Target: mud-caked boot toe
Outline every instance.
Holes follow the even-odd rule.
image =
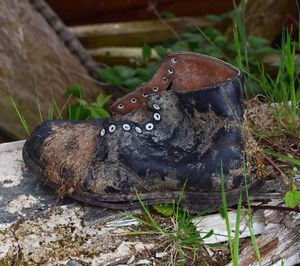
[[[58,190],[62,194],[73,191],[80,183],[89,165],[91,158],[96,147],[96,139],[98,132],[99,126],[103,122],[99,119],[92,122],[84,122],[62,121],[59,120],[55,121],[46,121],[39,125],[32,133],[26,142],[23,148],[23,157],[25,164],[29,169],[46,183]]]
[[[38,127],[32,134],[25,145],[23,152],[26,165],[62,194],[90,204],[113,208],[139,208],[139,198],[147,204],[170,202],[178,198],[183,187],[185,188],[182,206],[192,211],[201,211],[209,209],[217,209],[221,203],[221,183],[224,182],[228,205],[235,205],[246,180],[250,191],[262,182],[257,178],[263,174],[258,165],[259,155],[252,152],[258,150],[255,142],[251,141],[243,119],[242,96],[243,75],[238,69],[220,60],[195,53],[181,52],[167,55],[151,79],[136,90],[113,103],[110,109],[113,117],[92,122],[83,122],[51,121]]]

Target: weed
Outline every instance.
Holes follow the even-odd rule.
[[[12,97],[11,100],[11,101],[14,107],[14,108],[16,111],[20,120],[22,126],[28,136],[30,135],[30,129],[27,122],[26,123],[26,118],[25,120],[24,116],[21,115],[21,112],[20,112],[18,107]]]
[[[69,88],[66,93],[71,97],[76,99],[76,103],[68,106],[68,119],[75,120],[88,120],[92,119],[109,117],[110,115],[106,109],[106,105],[110,102],[112,96],[108,95],[98,95],[95,102],[89,103],[82,98],[82,91],[80,87],[78,86],[74,86],[76,87]]]
[[[222,163],[221,166],[221,175],[220,173],[221,181],[221,187],[222,203],[221,210],[220,214],[225,220],[227,232],[229,249],[231,254],[232,262],[234,266],[238,266],[239,248],[240,231],[239,233],[241,217],[242,205],[242,194],[245,193],[248,207],[247,211],[247,215],[243,216],[246,220],[247,226],[249,230],[252,244],[253,248],[254,248],[257,259],[260,260],[260,252],[257,243],[253,228],[252,213],[250,206],[249,194],[247,185],[246,170],[246,164],[244,159],[243,166],[243,172],[245,187],[240,193],[238,199],[236,214],[235,228],[233,241],[232,242],[231,230],[228,213],[227,208],[226,197],[224,185],[224,177]]]
[[[183,198],[184,192],[184,188],[183,188],[176,203],[168,204],[161,204],[153,206],[155,210],[164,216],[167,217],[168,221],[161,222],[159,217],[155,218],[150,209],[142,201],[137,191],[136,194],[145,215],[144,218],[138,216],[125,213],[126,216],[137,220],[143,225],[150,229],[145,231],[135,231],[130,233],[134,235],[158,235],[160,238],[160,242],[170,253],[170,265],[184,265],[188,261],[193,264],[194,260],[199,256],[202,249],[202,244],[204,239],[209,237],[213,234],[212,230],[208,232],[202,238],[191,220],[196,216],[191,214],[186,210],[181,210],[179,206]]]
[[[293,182],[291,185],[291,186],[290,190],[286,192],[284,197],[284,201],[287,206],[291,208],[294,208],[300,204],[300,192],[297,187]]]

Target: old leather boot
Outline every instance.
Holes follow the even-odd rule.
[[[248,187],[251,191],[260,182],[255,179],[259,173],[251,155],[255,149],[255,143],[249,143],[243,122],[243,113],[241,100],[243,77],[238,69],[220,60],[206,56],[187,52],[168,54],[152,78],[136,90],[115,102],[111,107],[112,118],[101,119],[90,122],[50,121],[43,123],[36,128],[27,141],[23,150],[23,155],[26,166],[48,184],[58,190],[60,195],[65,195],[87,203],[110,208],[135,208],[139,206],[136,190],[146,204],[169,202],[177,198],[184,184],[186,184],[182,205],[192,211],[199,211],[219,208],[221,201],[221,169],[224,175],[226,193],[229,206],[235,204],[244,183],[243,172],[246,164]]]

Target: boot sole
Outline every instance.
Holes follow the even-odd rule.
[[[67,196],[79,201],[95,206],[116,209],[134,209],[141,208],[141,200],[146,205],[152,205],[166,203],[171,203],[180,199],[181,191],[158,192],[148,193],[142,193],[137,196],[135,195],[122,194],[114,195],[110,194],[106,195],[99,195],[97,194],[79,191],[75,191],[72,193],[67,195]],[[222,197],[221,192],[189,192],[184,192],[180,203],[180,207],[194,213],[206,211],[210,212],[217,211],[222,204]],[[225,191],[226,201],[228,207],[236,205],[238,201],[240,193],[242,193],[242,199],[246,200],[246,187],[242,187],[237,189]],[[261,181],[257,181],[248,185],[247,188],[249,193],[254,190],[260,187],[264,183]]]
[[[182,199],[180,203],[180,207],[194,213],[206,211],[210,212],[217,211],[222,204],[222,197],[221,192],[203,192],[175,191],[162,192],[142,193],[137,196],[133,194],[107,194],[103,195],[81,191],[76,190],[71,193],[69,193],[62,195],[90,205],[106,208],[124,210],[136,209],[141,208],[141,201],[146,205],[152,205],[166,203],[171,203],[178,200],[183,193]],[[23,151],[23,156],[25,163],[34,174],[42,178],[45,184],[50,186],[55,189],[60,189],[57,185],[48,180],[43,179],[43,171],[27,152],[25,145]],[[240,193],[242,193],[243,200],[246,199],[245,187],[241,187],[239,188],[225,191],[226,201],[228,208],[237,204]],[[247,187],[249,193],[254,190],[260,188],[264,181],[251,182]]]

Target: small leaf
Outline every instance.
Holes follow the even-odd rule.
[[[94,118],[103,118],[108,117],[110,116],[108,112],[104,109],[99,107],[98,108],[95,106],[92,106],[88,107],[88,109],[91,113],[91,117]]]
[[[133,68],[121,65],[117,65],[113,67],[114,72],[123,80],[126,79],[133,77],[136,73],[136,72]]]
[[[146,43],[144,43],[142,51],[143,55],[143,58],[147,60],[149,60],[151,56],[151,47]]]
[[[164,57],[167,53],[167,51],[163,46],[159,45],[155,46],[154,47],[154,48],[157,53],[160,57]]]
[[[206,235],[201,238],[204,239],[211,237],[214,233],[213,229],[212,231],[211,229]]]
[[[122,84],[122,80],[119,74],[112,68],[108,68],[104,69],[100,69],[99,74],[102,80],[106,81],[108,83],[113,86],[120,86]]]
[[[143,83],[143,80],[138,78],[129,78],[131,79],[127,79],[126,82],[125,80],[123,84],[128,88],[132,89],[137,87],[138,86]]]
[[[171,12],[165,11],[166,12],[161,12],[160,15],[162,18],[167,19],[175,18],[177,16],[175,14]]]
[[[294,208],[300,204],[300,190],[299,192],[294,184],[293,184],[290,191],[286,192],[285,196],[284,197],[284,201],[287,206],[291,208]]]
[[[153,208],[160,214],[166,217],[172,216],[174,213],[174,209],[172,204],[156,204],[158,205],[153,205]]]
[[[79,97],[82,97],[82,90],[80,86],[79,85],[75,85],[71,87],[66,90],[65,94],[67,95]]]
[[[111,95],[103,95],[101,94],[97,96],[96,101],[97,105],[100,107],[104,107],[111,99]]]
[[[155,65],[150,65],[145,68],[136,68],[137,74],[137,75],[141,80],[146,81],[154,74],[156,68]]]
[[[222,218],[225,219],[226,218],[225,211],[223,206],[220,206],[219,208],[219,212]]]
[[[222,17],[218,15],[206,15],[206,18],[211,21],[217,23],[222,21]]]

